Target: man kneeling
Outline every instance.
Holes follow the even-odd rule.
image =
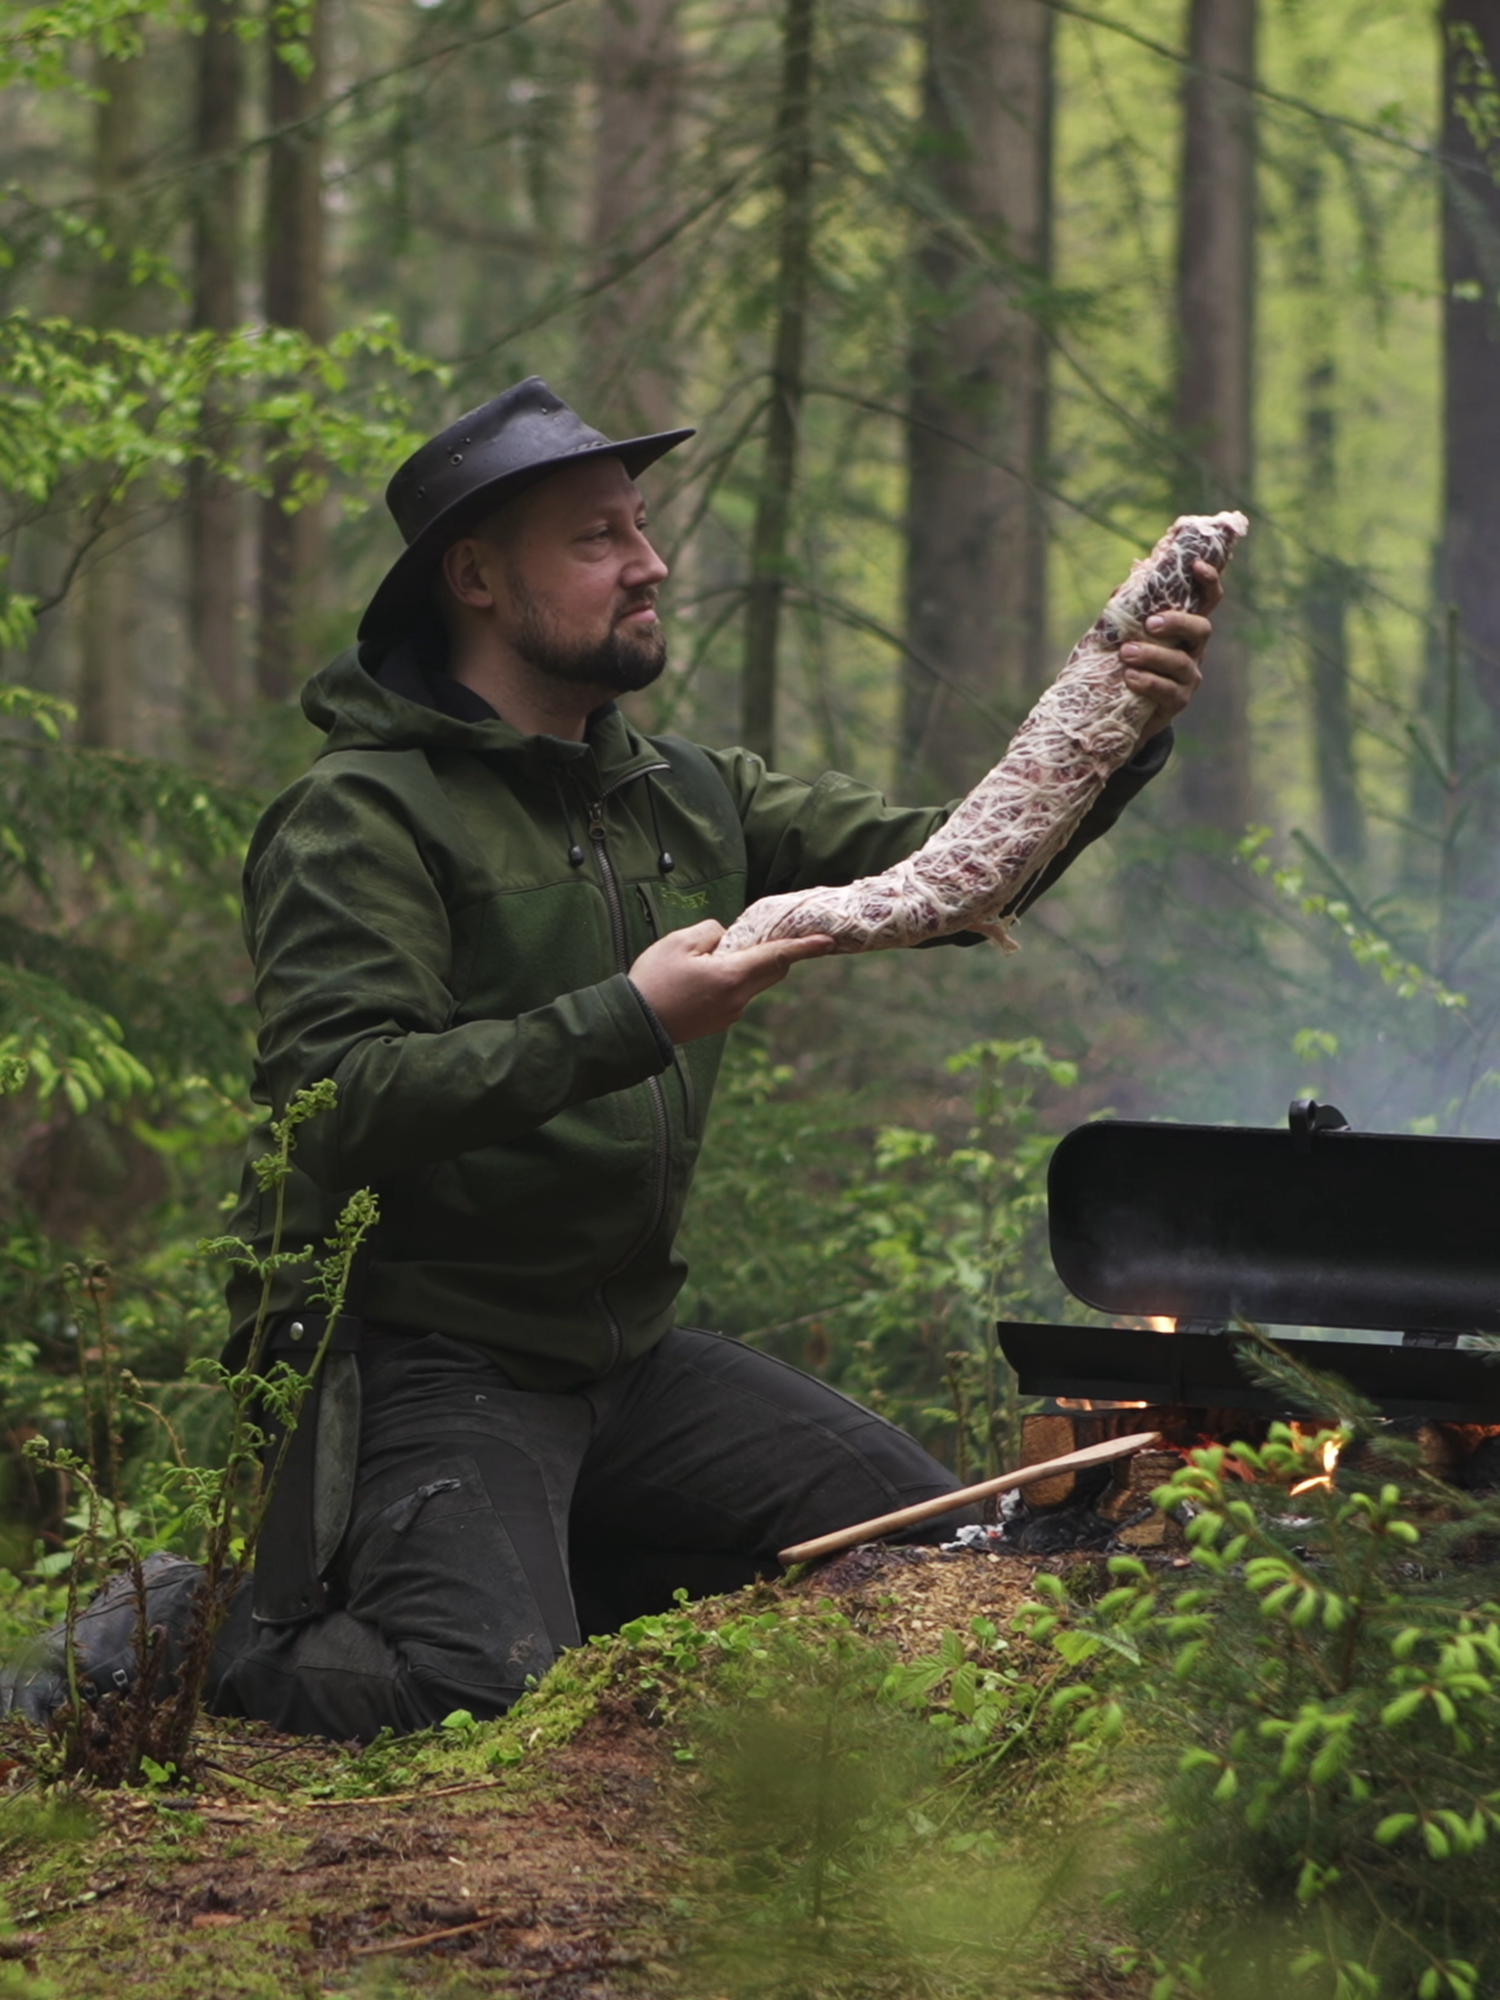
[[[428,1726],[456,1708],[497,1715],[566,1647],[689,1592],[720,1592],[774,1571],[779,1547],[953,1489],[952,1476],[906,1435],[824,1384],[731,1339],[673,1323],[684,1267],[674,1248],[726,1033],[753,998],[830,944],[816,937],[715,954],[721,931],[760,896],[879,873],[923,844],[947,809],[900,809],[837,773],[809,785],[769,770],[756,755],[638,733],[614,702],[660,675],[667,655],[656,600],[668,571],[652,545],[636,477],[690,431],[610,442],[534,377],[457,421],[398,470],[386,496],[408,546],[375,593],[353,647],[310,683],[303,708],[328,737],[312,769],[271,806],[254,837],[244,879],[261,1026],[255,1093],[270,1122],[300,1088],[331,1077],[338,1104],[300,1128],[284,1241],[321,1241],[350,1189],[374,1188],[382,1217],[276,1496],[253,1584],[236,1603],[212,1664],[209,1706],[343,1739]],[[1037,886],[1044,888],[1166,762],[1171,721],[1196,688],[1208,620],[1169,612],[1158,644],[1135,648],[1131,683],[1157,701],[1156,728]],[[290,1359],[315,1347],[321,1326],[290,1269],[277,1278],[270,1351]],[[134,1600],[115,1592],[79,1637],[87,1664],[114,1658]],[[272,1215],[252,1172],[262,1128],[236,1226],[265,1252]],[[259,1294],[247,1278],[231,1287],[233,1358],[242,1359]],[[186,1616],[192,1574],[178,1564],[157,1579],[164,1625]],[[11,1702],[40,1714],[53,1684],[43,1672],[11,1685]]]

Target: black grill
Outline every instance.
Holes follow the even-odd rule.
[[[1110,1122],[1078,1127],[1058,1145],[1048,1174],[1049,1228],[1054,1266],[1071,1293],[1096,1311],[1123,1317],[1169,1316],[1183,1328],[1176,1335],[1104,1325],[1000,1324],[999,1341],[1025,1395],[1274,1410],[1278,1397],[1249,1383],[1232,1338],[1240,1322],[1288,1330],[1348,1329],[1365,1338],[1298,1339],[1289,1351],[1318,1370],[1341,1376],[1391,1415],[1500,1424],[1500,1356],[1457,1346],[1462,1334],[1500,1336],[1500,1141],[1354,1132],[1338,1111],[1305,1100],[1292,1104],[1288,1130]]]

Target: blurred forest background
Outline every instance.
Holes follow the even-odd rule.
[[[252,1029],[237,912],[237,860],[259,809],[316,748],[296,690],[339,647],[398,545],[379,492],[415,441],[516,378],[538,371],[606,431],[698,425],[648,490],[671,580],[669,674],[635,705],[643,725],[756,748],[798,773],[840,767],[908,799],[951,796],[977,779],[1116,582],[1179,511],[1243,506],[1253,522],[1170,772],[1021,928],[1022,952],[945,951],[806,966],[739,1033],[690,1225],[687,1319],[753,1337],[904,1418],[961,1466],[1004,1453],[1005,1401],[988,1332],[997,1312],[1069,1313],[1046,1259],[1042,1173],[1054,1137],[1092,1115],[1278,1123],[1294,1093],[1331,1098],[1361,1127],[1500,1134],[1500,0],[738,0],[55,0],[0,20],[0,1046],[17,1086],[0,1104],[0,1391],[10,1442],[76,1421],[68,1377],[97,1334],[67,1267],[108,1260],[104,1309],[137,1373],[182,1413],[197,1407],[182,1370],[220,1338],[219,1274],[196,1253],[236,1175]],[[15,1460],[15,1505],[54,1538],[66,1504]]]

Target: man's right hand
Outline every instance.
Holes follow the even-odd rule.
[[[669,933],[644,951],[630,968],[629,977],[674,1041],[680,1045],[727,1030],[739,1020],[752,999],[783,979],[797,960],[825,955],[834,950],[833,939],[821,936],[774,940],[722,955],[715,950],[725,928],[713,919]]]

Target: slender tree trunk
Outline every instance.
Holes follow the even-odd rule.
[[[927,0],[922,133],[930,220],[916,256],[917,324],[912,350],[908,461],[906,628],[911,655],[904,668],[899,776],[903,789],[954,794],[968,790],[995,759],[994,708],[1021,711],[1046,677],[1046,515],[1034,482],[1047,450],[1047,349],[1042,330],[1017,302],[1017,292],[1049,268],[1052,98],[1052,13],[1034,0]]]
[[[786,0],[783,22],[783,71],[776,129],[780,232],[776,327],[761,485],[752,538],[750,585],[747,594],[743,667],[741,737],[745,746],[772,763],[775,754],[779,631],[788,564],[788,545],[803,399],[806,325],[812,268],[813,178],[813,105],[815,0]]]
[[[1444,39],[1444,153],[1447,161],[1442,202],[1445,395],[1445,475],[1440,587],[1443,599],[1457,607],[1461,654],[1493,716],[1500,718],[1500,446],[1500,188],[1500,149],[1489,148],[1483,157],[1459,105],[1461,91],[1469,94],[1470,42],[1487,58],[1491,72],[1500,76],[1500,0],[1446,0],[1440,13]]]
[[[128,555],[111,546],[121,516],[113,507],[101,519],[103,534],[83,578],[78,703],[78,737],[87,746],[112,749],[127,747],[132,706],[136,607],[133,567]],[[103,267],[93,287],[90,316],[98,327],[128,324],[135,303],[130,278],[129,210],[119,195],[138,163],[142,59],[123,61],[99,57],[94,82],[103,94],[95,108],[93,173],[102,219],[116,249],[112,263]]]
[[[1301,300],[1302,347],[1305,358],[1301,387],[1303,454],[1303,517],[1309,548],[1303,586],[1303,625],[1308,654],[1323,840],[1330,855],[1342,863],[1357,863],[1365,857],[1366,821],[1359,795],[1347,641],[1347,621],[1350,581],[1348,568],[1329,552],[1338,507],[1338,376],[1333,353],[1322,220],[1323,178],[1319,161],[1309,155],[1293,178],[1292,280]]]
[[[612,437],[662,430],[676,422],[676,370],[669,352],[667,318],[676,278],[674,259],[665,250],[638,262],[666,220],[677,156],[680,58],[677,0],[600,0],[594,64],[597,114],[591,241],[597,277],[612,280],[591,306],[587,326],[594,418]]]
[[[1313,701],[1314,743],[1324,841],[1331,856],[1342,863],[1360,863],[1366,852],[1366,821],[1358,789],[1354,721],[1350,693],[1347,623],[1350,581],[1346,566],[1328,553],[1312,552],[1304,585],[1304,621]],[[1332,500],[1337,488],[1337,438],[1336,369],[1327,354],[1310,364],[1303,376],[1303,443],[1306,468],[1306,514],[1313,536],[1327,536]]]
[[[1179,370],[1175,416],[1183,458],[1178,501],[1185,512],[1246,505],[1252,480],[1252,341],[1254,317],[1255,138],[1253,96],[1238,80],[1254,78],[1257,0],[1190,0],[1190,67],[1186,73],[1178,278]],[[1219,614],[1203,686],[1180,730],[1186,752],[1181,793],[1190,822],[1237,838],[1252,814],[1249,726],[1249,647],[1243,601],[1248,572],[1236,562],[1229,598]]]
[[[240,143],[244,48],[236,31],[238,0],[208,0],[206,24],[198,40],[196,150],[198,160],[193,248],[195,329],[224,334],[240,319],[241,181],[237,152]],[[240,623],[239,496],[232,482],[196,464],[189,485],[190,630],[196,679],[189,703],[200,744],[212,740],[216,724],[233,716],[242,706],[238,656]],[[220,404],[205,407],[205,424],[211,435],[228,423],[230,413]]]
[[[307,40],[314,66],[304,81],[273,51],[270,57],[268,117],[272,133],[267,176],[265,315],[269,323],[302,331],[318,342],[328,337],[324,263],[323,141],[316,115],[326,95],[327,0],[312,0]],[[285,700],[297,680],[299,633],[316,608],[327,542],[321,510],[313,505],[290,515],[283,504],[293,488],[296,468],[283,464],[275,474],[272,493],[261,505],[259,607],[256,677],[258,692],[269,701]]]

